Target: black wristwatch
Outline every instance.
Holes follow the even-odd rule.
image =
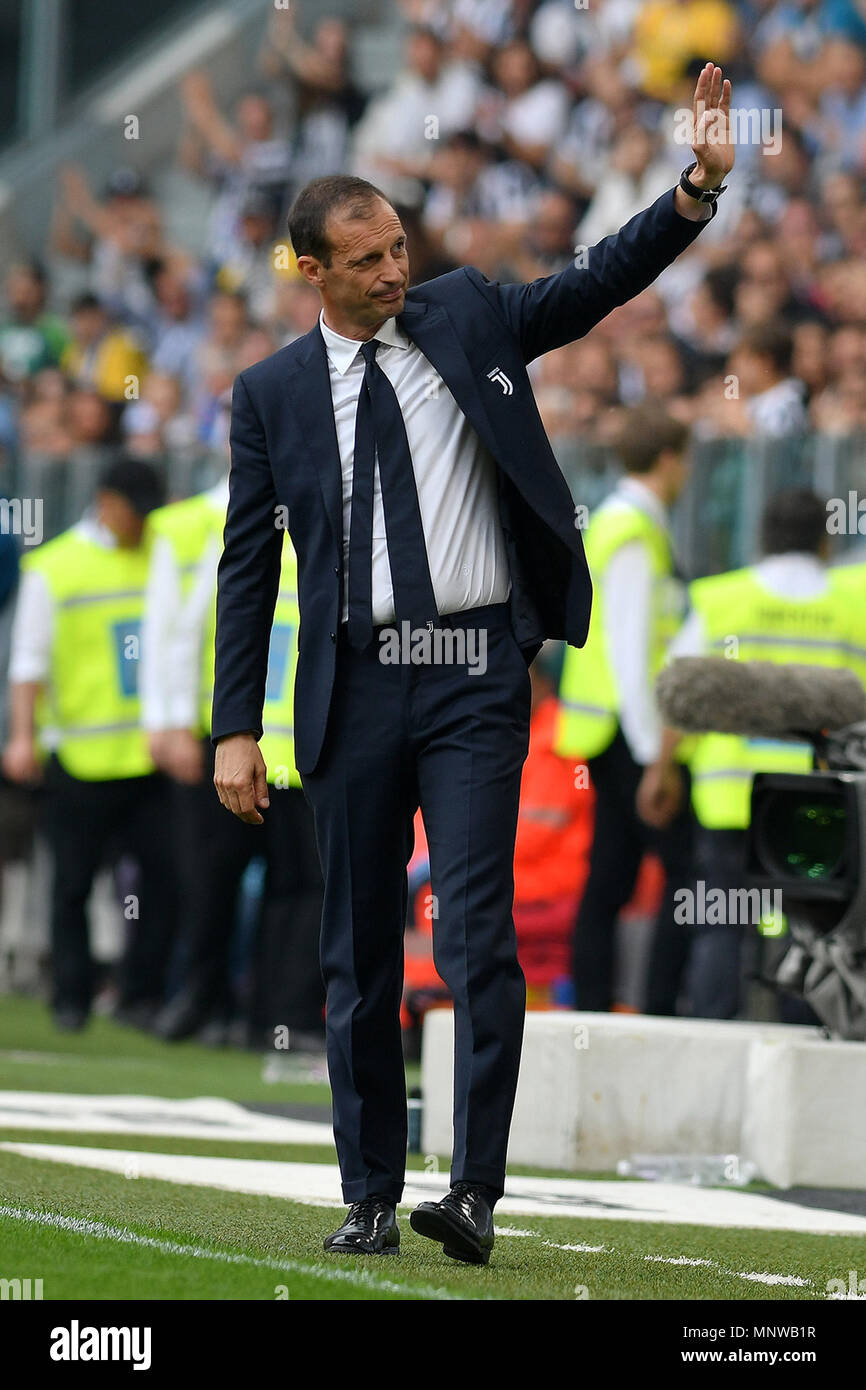
[[[697,166],[697,161],[693,161],[681,174],[679,185],[687,195],[702,203],[715,204],[720,193],[726,190],[727,185],[723,184],[715,189],[705,189],[699,188],[690,181],[688,176]]]

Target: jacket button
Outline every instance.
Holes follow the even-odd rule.
[[[339,577],[339,567],[335,566],[334,569],[334,574]]]
[[[330,636],[332,642],[336,642],[336,633],[331,631]]]

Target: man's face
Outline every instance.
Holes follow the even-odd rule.
[[[24,269],[16,268],[9,273],[5,287],[7,300],[14,317],[19,320],[28,322],[37,317],[44,307],[45,295],[42,285],[37,278]]]
[[[112,532],[120,549],[135,549],[141,542],[144,526],[144,518],[136,512],[130,503],[124,496],[109,489],[101,489],[97,496],[97,514],[100,522]]]
[[[72,328],[74,337],[83,347],[88,347],[97,341],[105,332],[107,328],[107,318],[101,309],[95,307],[91,308],[82,308],[72,315]]]
[[[212,301],[210,307],[210,323],[213,339],[222,345],[231,344],[237,341],[244,331],[246,323],[246,309],[240,300],[228,295],[218,295]]]
[[[664,493],[667,504],[672,505],[683,491],[688,481],[690,469],[690,462],[687,450],[677,451],[668,448],[660,454],[656,467],[662,478],[664,485]]]
[[[576,221],[573,209],[567,200],[553,194],[541,198],[537,206],[535,219],[530,228],[534,245],[539,252],[554,254],[567,254],[571,249]]]
[[[330,266],[326,266],[315,257],[301,256],[298,263],[305,278],[319,290],[328,320],[339,332],[338,324],[367,328],[374,328],[402,311],[409,282],[409,267],[405,232],[395,210],[383,200],[377,200],[372,209],[372,215],[364,219],[349,219],[333,213],[327,222],[327,233],[332,250]]]
[[[161,310],[169,318],[176,321],[181,321],[187,317],[190,308],[189,295],[185,284],[179,277],[170,272],[162,272],[157,279],[156,284],[157,299]]]
[[[266,100],[254,93],[249,93],[241,98],[237,107],[237,117],[243,138],[247,141],[258,142],[270,139],[272,132],[272,117],[270,108]]]
[[[741,394],[747,397],[761,392],[774,384],[770,360],[741,345],[732,354],[730,360],[730,369],[733,375],[737,377]]]
[[[441,61],[441,48],[434,35],[418,31],[410,36],[407,47],[406,58],[408,68],[428,83],[434,83],[438,78]]]

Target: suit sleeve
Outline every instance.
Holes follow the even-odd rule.
[[[692,243],[711,217],[695,223],[676,212],[673,188],[660,196],[649,208],[635,215],[617,232],[589,248],[576,248],[576,264],[527,284],[497,285],[500,308],[511,330],[520,342],[526,363],[585,334],[616,307],[634,297],[653,282],[665,267]]]
[[[279,583],[283,531],[276,526],[276,496],[263,428],[252,404],[242,375],[235,380],[232,402],[230,487],[223,551],[218,570],[216,647],[212,735],[214,741],[233,733],[249,731],[261,738],[270,636]]]

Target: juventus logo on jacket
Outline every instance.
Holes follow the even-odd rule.
[[[487,373],[488,379],[500,385],[504,395],[509,396],[513,393],[513,385],[511,381],[503,371],[498,366]]]

